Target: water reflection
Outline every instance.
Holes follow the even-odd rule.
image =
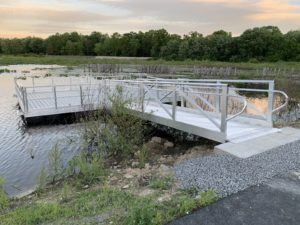
[[[26,127],[18,113],[17,101],[14,95],[14,85],[13,80],[14,76],[18,76],[23,75],[22,71],[29,70],[31,75],[42,75],[49,73],[58,75],[66,72],[65,68],[57,68],[53,66],[43,66],[28,65],[24,66],[16,66],[4,67],[11,69],[17,69],[16,73],[0,74],[0,176],[4,177],[6,181],[5,188],[9,195],[11,196],[20,194],[35,187],[37,175],[43,166],[47,166],[48,160],[48,153],[57,142],[62,150],[62,155],[65,163],[73,157],[79,150],[79,124],[61,125],[46,125],[42,126]],[[36,70],[32,69],[40,68]]]

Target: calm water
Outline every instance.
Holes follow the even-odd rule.
[[[5,189],[10,196],[21,194],[34,188],[36,183],[36,179],[42,166],[47,166],[48,158],[48,153],[57,142],[60,146],[65,163],[74,156],[79,149],[78,136],[79,125],[75,124],[69,125],[47,125],[30,127],[26,127],[18,113],[17,104],[17,100],[14,96],[14,85],[13,80],[14,76],[24,75],[24,71],[32,71],[25,74],[36,75],[43,75],[49,73],[54,74],[73,73],[79,71],[70,71],[64,68],[56,68],[53,66],[43,66],[28,65],[24,66],[5,66],[0,68],[5,68],[17,70],[16,73],[0,74],[0,176],[4,177],[6,181]],[[34,157],[32,160],[32,154]],[[35,70],[37,68],[41,69]]]
[[[13,66],[0,66],[0,69],[6,68],[17,72],[0,74],[0,175],[6,179],[6,183],[5,188],[9,195],[12,196],[26,193],[34,188],[36,184],[36,179],[42,167],[47,166],[48,160],[48,153],[57,142],[61,150],[65,164],[78,152],[80,147],[79,139],[79,124],[63,125],[43,125],[31,127],[26,127],[18,113],[17,104],[17,100],[14,94],[14,85],[13,80],[15,76],[26,75],[42,76],[46,74],[59,75],[63,74],[76,75],[82,74],[82,69],[69,70],[63,67],[53,66],[27,65],[17,65]],[[280,115],[277,115],[278,119],[297,120],[300,116],[298,102],[291,113],[284,112]],[[266,109],[267,99],[254,99],[253,103],[263,111]]]

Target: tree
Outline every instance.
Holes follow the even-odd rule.
[[[221,30],[213,33],[213,34],[206,37],[206,41],[205,54],[208,59],[213,60],[225,61],[230,59],[231,55],[231,46],[233,41],[231,33],[226,32],[226,31]]]
[[[265,60],[276,61],[281,59],[284,45],[284,37],[278,27],[268,26],[266,27],[256,28],[247,30],[241,35],[238,41],[239,55],[244,60],[248,60],[252,58],[255,58],[259,60]]]

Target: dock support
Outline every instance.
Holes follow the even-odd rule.
[[[228,97],[228,85],[222,85],[222,88],[221,103],[220,107],[221,111],[221,131],[226,137],[227,129],[227,119]]]

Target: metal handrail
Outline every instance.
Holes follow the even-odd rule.
[[[283,104],[277,108],[275,109],[273,109],[272,113],[276,112],[283,108],[287,106],[289,98],[287,94],[285,92],[277,90],[275,90],[272,92],[281,94],[285,97],[285,101],[284,104]]]
[[[243,105],[244,103],[242,110],[239,112],[226,119],[227,122],[237,117],[243,113],[244,113],[247,107],[248,103],[246,99],[244,97],[236,95],[231,95],[231,97],[235,97],[243,99]]]

